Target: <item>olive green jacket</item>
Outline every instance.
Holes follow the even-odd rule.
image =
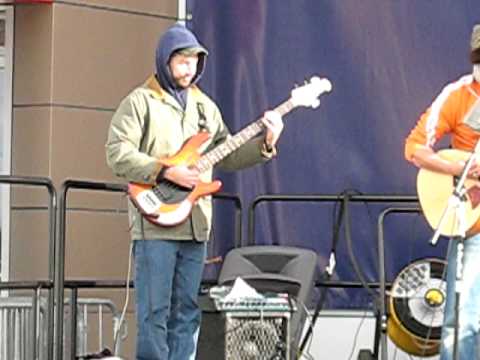
[[[199,148],[202,153],[225,141],[230,134],[222,119],[220,111],[214,102],[195,85],[189,89],[187,105],[185,111],[172,96],[162,89],[153,75],[145,84],[135,89],[121,102],[111,121],[106,146],[106,155],[107,163],[116,175],[129,182],[154,184],[162,166],[158,159],[172,156],[178,152],[186,140],[199,132],[199,112],[197,104],[201,102],[206,120],[206,128],[210,134],[210,139]],[[199,199],[193,208],[190,217],[180,225],[169,227],[158,226],[144,220],[136,208],[129,201],[129,214],[132,239],[196,240],[201,241],[208,240],[211,227],[212,209],[212,200],[210,195]],[[257,137],[247,143],[221,161],[218,166],[226,170],[240,169],[269,160],[276,152],[265,152],[262,137]],[[212,178],[212,169],[201,174],[201,180],[208,183]]]

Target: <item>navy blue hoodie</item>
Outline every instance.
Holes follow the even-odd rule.
[[[199,42],[193,33],[182,24],[177,23],[167,30],[160,39],[156,51],[156,76],[162,87],[178,101],[181,106],[185,109],[187,100],[187,89],[177,87],[172,77],[168,64],[173,53],[179,50],[193,48],[199,48],[198,59],[197,72],[192,80],[191,84],[197,83],[200,79],[203,73],[205,67],[206,59],[208,52]]]

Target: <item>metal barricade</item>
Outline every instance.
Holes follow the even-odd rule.
[[[114,355],[119,355],[121,348],[121,340],[125,339],[127,335],[127,330],[126,323],[120,324],[121,315],[112,301],[108,299],[100,298],[77,298],[76,325],[75,332],[64,336],[64,345],[71,343],[72,335],[76,336],[76,345],[75,343],[76,352],[75,359],[87,359],[99,354],[107,350]],[[66,319],[65,323],[71,323],[72,315],[68,299],[65,303],[65,315]],[[108,320],[105,318],[111,318],[111,331],[112,335],[111,340],[107,340],[105,333],[108,329]],[[64,353],[64,358],[74,358],[67,352],[71,352],[71,346],[65,346]],[[118,341],[116,341],[115,336],[118,332]]]
[[[20,296],[0,297],[0,359],[17,360],[47,360],[47,298],[41,298],[37,301],[36,297]],[[64,358],[86,359],[94,358],[92,354],[99,354],[108,348],[108,344],[112,344],[113,354],[119,355],[121,344],[120,340],[125,340],[127,332],[125,322],[120,330],[120,313],[110,299],[92,298],[79,298],[77,302],[76,321],[76,353],[73,358],[69,353],[70,347],[66,346],[64,352]],[[108,328],[107,317],[112,318],[112,333],[116,334],[119,330],[119,341],[115,342],[113,338],[110,343],[103,332]],[[72,323],[72,312],[68,299],[64,308],[65,323]],[[71,339],[64,339],[65,344],[69,343]],[[91,339],[95,334],[97,339]]]
[[[37,302],[35,298],[31,297],[2,297],[0,300],[0,359],[19,360],[43,360],[47,358],[47,323],[46,319],[47,309],[47,302],[45,298]]]

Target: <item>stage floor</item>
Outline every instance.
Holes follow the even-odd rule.
[[[313,337],[310,347],[305,347],[315,360],[329,359],[344,360],[356,360],[360,349],[366,349],[373,350],[375,327],[375,319],[374,314],[370,310],[362,311],[328,310],[321,313],[317,320],[314,328]],[[388,339],[388,360],[409,360],[419,358],[407,354],[400,350]],[[436,360],[440,357],[436,356],[423,359]],[[306,356],[301,359],[307,359]]]

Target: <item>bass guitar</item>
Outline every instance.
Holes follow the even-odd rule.
[[[173,226],[181,223],[187,219],[196,201],[200,198],[218,192],[222,184],[218,179],[208,183],[200,182],[192,189],[182,187],[167,180],[163,180],[155,186],[137,183],[128,183],[128,195],[132,202],[148,221],[158,226]],[[202,131],[188,139],[177,153],[171,157],[161,159],[162,166],[168,167],[182,165],[196,168],[202,173],[209,169],[248,141],[262,132],[265,126],[261,118],[252,123],[224,142],[205,154],[200,154],[198,150],[209,138],[209,132]],[[327,78],[312,77],[308,83],[292,90],[290,98],[272,110],[283,116],[298,106],[317,108],[321,102],[317,99],[322,93],[331,92],[332,86]]]
[[[453,192],[456,186],[457,177],[450,175],[424,169],[420,169],[417,178],[417,190],[422,210],[428,223],[433,229],[437,229],[441,218],[447,206]],[[464,185],[465,189],[464,199],[465,227],[467,229],[467,234],[471,235],[480,232],[480,181],[467,178]],[[454,206],[450,206],[446,214],[439,232],[445,236],[456,236],[460,235],[460,231],[457,221],[457,216]],[[450,161],[467,161],[472,153],[454,149],[447,149],[437,152],[441,157]]]

